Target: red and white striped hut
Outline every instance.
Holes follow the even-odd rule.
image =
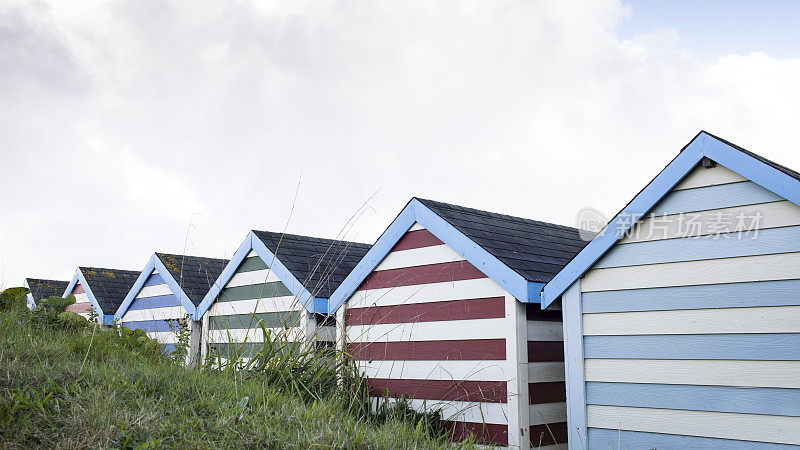
[[[480,443],[521,448],[545,448],[566,442],[566,416],[561,311],[542,311],[539,302],[541,288],[585,245],[577,229],[416,198],[412,199],[330,298],[329,310],[337,312],[338,344],[347,349],[367,378],[375,397],[407,398],[412,408],[442,411],[446,424],[460,440],[472,433]]]

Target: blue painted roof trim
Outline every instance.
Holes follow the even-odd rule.
[[[79,267],[78,268],[65,291],[62,295],[62,298],[66,298],[74,288],[79,281],[90,302],[98,313],[99,316],[102,316],[102,325],[113,325],[114,314],[105,314],[100,307],[89,285],[86,281]]]
[[[154,271],[158,272],[164,282],[178,299],[183,308],[194,318],[197,309],[181,288],[179,283],[172,275],[155,253],[154,253],[148,261],[131,289],[114,315],[114,319],[121,320],[139,293],[143,288],[148,279]]]
[[[621,238],[640,218],[646,214],[680,182],[704,157],[708,158],[792,202],[800,205],[800,182],[779,170],[741,151],[705,132],[701,132],[683,150],[675,159],[616,216],[608,223],[606,227],[549,282],[545,286],[541,293],[541,304],[544,309],[561,296],[570,285],[581,276]]]
[[[335,291],[330,298],[328,310],[332,313],[338,310],[341,306],[357,289],[366,278],[388,254],[394,246],[415,222],[419,222],[426,229],[490,278],[517,299],[524,302],[539,302],[539,293],[543,283],[529,282],[517,273],[416,199],[412,199]]]
[[[309,313],[327,313],[328,298],[315,298],[307,289],[265,245],[251,230],[200,304],[195,313],[194,320],[200,320],[214,302],[221,291],[234,275],[242,262],[252,249],[270,269],[285,285],[305,308]]]

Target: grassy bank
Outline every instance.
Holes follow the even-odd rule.
[[[199,371],[182,367],[161,356],[131,352],[115,330],[82,326],[38,318],[34,314],[12,310],[0,311],[0,447],[96,447],[105,448],[188,447],[192,448],[237,447],[305,448],[312,447],[367,448],[427,448],[448,446],[447,441],[422,424],[390,417],[378,419],[349,414],[342,395],[319,400],[310,400],[278,388],[261,374],[244,375],[240,372]]]

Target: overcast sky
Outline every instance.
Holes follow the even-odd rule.
[[[334,2],[311,1],[202,3],[198,2],[0,2],[0,203],[0,281],[6,286],[21,283],[26,276],[68,280],[78,265],[140,270],[154,251],[229,258],[250,229],[283,230],[294,204],[287,232],[334,238],[366,200],[369,205],[345,237],[372,243],[413,195],[573,226],[578,210],[588,205],[612,215],[634,195],[702,128],[793,168],[800,168],[800,152],[795,141],[800,115],[800,43],[797,4],[728,2],[668,2],[670,10],[655,2],[586,1]]]

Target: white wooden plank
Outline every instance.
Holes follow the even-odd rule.
[[[800,206],[788,201],[778,201],[769,203],[716,209],[691,213],[652,217],[648,216],[636,224],[632,231],[617,244],[621,244],[682,237],[697,237],[716,233],[713,225],[725,220],[728,225],[727,232],[734,232],[765,229],[800,225]]]
[[[558,402],[556,403],[542,403],[530,405],[530,425],[536,425],[565,422],[567,421],[566,402]]]
[[[436,245],[390,252],[373,271],[379,271],[433,264],[445,263],[464,260],[463,257],[446,245]]]
[[[214,316],[270,312],[293,311],[303,309],[297,298],[293,296],[285,296],[283,297],[278,297],[259,299],[253,299],[225,302],[215,302],[207,314]]]
[[[423,411],[426,409],[430,412],[441,408],[442,414],[442,418],[446,420],[494,424],[507,424],[508,410],[508,405],[499,403],[488,403],[449,401],[423,400],[413,399],[408,401],[411,407],[419,411]]]
[[[388,306],[405,304],[493,297],[502,297],[506,294],[505,290],[489,278],[480,278],[482,279],[464,280],[452,282],[444,282],[419,285],[367,290],[360,290],[354,293],[348,301],[347,307],[352,308],[378,306]]]
[[[415,231],[425,229],[419,222],[414,222],[414,224],[410,227],[408,231]]]
[[[752,440],[788,444],[800,444],[800,417],[695,411],[592,405],[587,405],[588,423],[590,427],[623,430],[742,440]]]
[[[140,291],[135,298],[143,298],[167,295],[173,294],[173,293],[167,284],[157,284],[159,285],[144,286]]]
[[[657,360],[635,359],[585,359],[586,381],[634,383],[676,384],[755,387],[800,388],[800,361],[750,361],[728,360]]]
[[[505,338],[508,325],[507,318],[495,318],[491,319],[482,319],[408,323],[358,325],[348,326],[346,331],[348,342],[385,342],[477,339]]]
[[[250,329],[208,330],[208,343],[219,343],[234,342],[238,343],[245,342],[264,342],[264,335],[260,327]],[[301,327],[293,327],[290,331],[282,328],[267,328],[282,337],[288,338],[292,340],[297,340],[302,334]]]
[[[562,322],[527,321],[527,341],[563,341],[563,326]]]
[[[90,303],[88,296],[88,294],[84,293],[80,293],[82,294],[78,294],[74,295],[76,301],[75,302],[76,305],[82,303]]]
[[[665,334],[718,334],[741,333],[800,333],[800,306],[780,306],[776,307],[732,308],[684,310],[583,314],[584,335],[632,335]]]
[[[680,190],[706,186],[732,183],[737,182],[748,181],[748,179],[720,165],[710,168],[698,167],[688,174],[673,190]]]
[[[232,287],[252,285],[260,284],[270,282],[281,281],[274,272],[269,269],[263,269],[254,271],[236,273],[229,281],[225,287]]]
[[[122,322],[139,321],[162,320],[166,319],[181,318],[187,314],[186,310],[181,306],[171,306],[173,307],[152,308],[148,309],[128,310],[122,318]]]
[[[358,366],[364,375],[371,378],[411,379],[450,380],[479,381],[507,381],[513,375],[509,374],[507,362],[502,360],[482,361],[459,361],[455,360],[443,361],[406,361],[377,360],[373,361],[357,361]]]
[[[163,332],[147,332],[146,335],[152,339],[154,339],[162,344],[172,344],[177,343],[177,337],[175,332],[169,331],[165,331]]]
[[[565,366],[563,362],[532,362],[528,364],[528,377],[529,383],[533,383],[556,382],[565,381]]]
[[[255,250],[253,250],[251,249],[245,257],[246,258],[258,256],[258,255]]]
[[[793,279],[800,278],[800,253],[785,253],[781,254],[752,256],[695,261],[597,269],[589,270],[582,281],[582,292],[659,287],[759,281]]]

